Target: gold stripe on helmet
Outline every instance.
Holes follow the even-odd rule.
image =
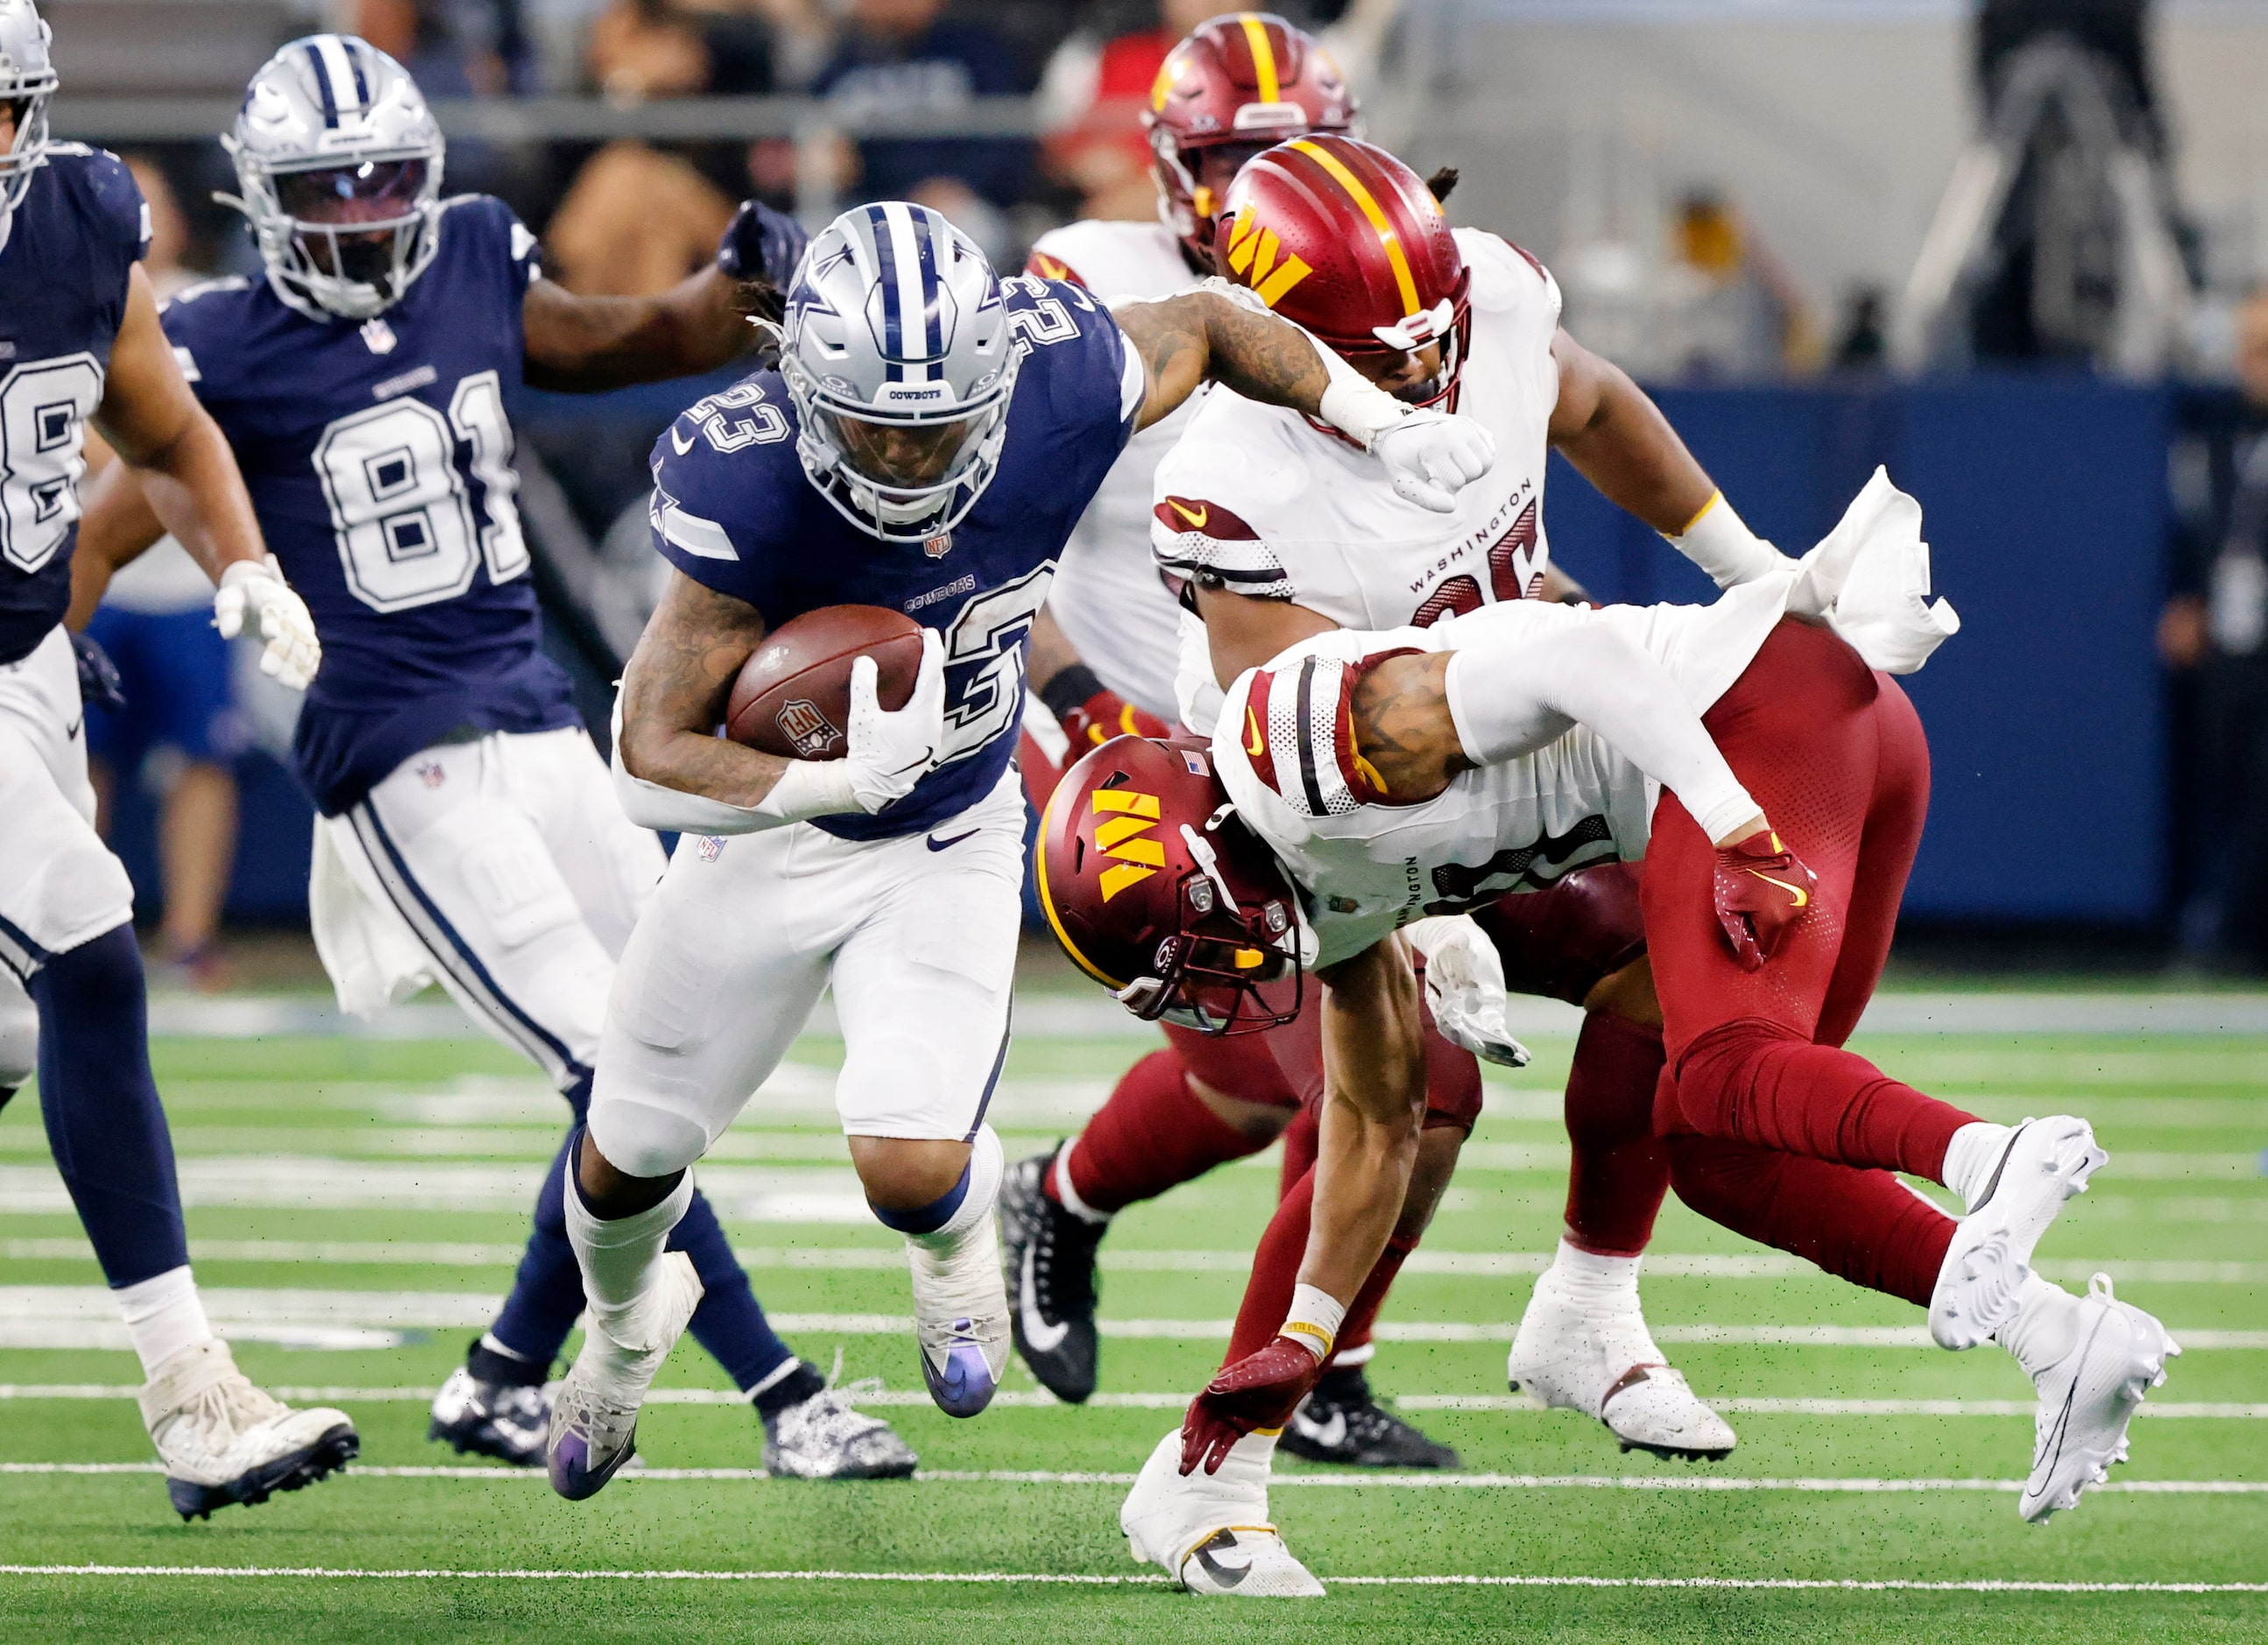
[[[1239,18],[1248,43],[1257,76],[1257,101],[1270,105],[1280,100],[1278,71],[1266,26],[1258,14],[1246,13]]]
[[[1336,157],[1315,143],[1302,138],[1288,145],[1314,160],[1344,189],[1363,212],[1381,238],[1393,270],[1407,319],[1423,311],[1407,258],[1397,234],[1372,193]]]

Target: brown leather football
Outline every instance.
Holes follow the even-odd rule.
[[[860,655],[873,657],[878,667],[877,695],[883,709],[902,709],[912,694],[923,654],[922,627],[909,617],[880,606],[842,605],[814,609],[784,624],[767,636],[745,663],[728,698],[725,729],[730,738],[770,755],[821,761],[842,758],[846,753],[851,663]]]

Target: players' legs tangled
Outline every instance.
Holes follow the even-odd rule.
[[[2042,1392],[2039,1445],[2021,1511],[2035,1520],[2069,1505],[2125,1453],[2125,1426],[2176,1348],[2156,1321],[2115,1299],[2106,1281],[2076,1299],[2032,1272],[2030,1254],[2059,1208],[2106,1159],[2083,1120],[2060,1115],[2010,1128],[1989,1124],[1890,1078],[1838,1043],[1854,1026],[1888,950],[1888,929],[1918,842],[1928,785],[1926,743],[1904,694],[1826,630],[1785,621],[1704,723],[1776,827],[1820,878],[1812,909],[1762,969],[1744,970],[1719,936],[1711,900],[1711,846],[1672,797],[1658,809],[1645,885],[1646,922],[1670,1055],[1656,1118],[1669,1138],[1681,1194],[1707,1214],[1850,1279],[1926,1306],[1936,1340],[1955,1349],[1993,1339],[2014,1353]],[[1891,1171],[1923,1176],[1960,1193],[1969,1214],[1956,1223],[1898,1186]]]
[[[147,1380],[140,1396],[145,1423],[167,1472],[169,1497],[184,1518],[306,1486],[342,1466],[359,1448],[353,1425],[337,1410],[294,1411],[270,1399],[236,1370],[226,1346],[213,1338],[191,1274],[168,1127],[148,1060],[144,979],[130,922],[131,891],[123,868],[95,835],[82,743],[65,729],[81,717],[69,640],[59,627],[25,660],[0,675],[0,957],[36,1009],[40,1105],[54,1157],[122,1315]],[[23,1052],[19,1006],[15,1053]]]

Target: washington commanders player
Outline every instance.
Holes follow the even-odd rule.
[[[1281,221],[1215,248],[1213,221],[1252,148],[1231,140],[1262,125],[1255,99],[1263,62],[1274,67],[1285,120],[1304,109],[1314,132],[1344,131],[1352,106],[1314,43],[1263,18],[1229,18],[1199,30],[1169,60],[1152,103],[1161,200],[1189,267],[1207,266],[1218,249],[1228,276],[1329,332],[1351,364],[1407,399],[1456,395],[1462,377],[1486,380],[1477,402],[1516,462],[1498,476],[1488,508],[1461,508],[1454,528],[1429,534],[1391,521],[1388,544],[1332,553],[1365,560],[1381,609],[1350,609],[1334,620],[1377,624],[1498,598],[1562,597],[1572,587],[1552,569],[1540,514],[1546,445],[1560,448],[1593,482],[1728,583],[1780,559],[1743,526],[1645,394],[1557,329],[1557,290],[1543,269],[1498,239],[1469,231],[1411,264],[1424,302],[1406,305],[1377,231],[1333,179],[1321,180],[1335,207],[1319,217],[1297,199]],[[1667,1186],[1667,1164],[1645,1121],[1660,1060],[1659,1017],[1646,977],[1634,873],[1609,866],[1566,875],[1546,893],[1484,914],[1511,988],[1586,1007],[1566,1097],[1573,1158],[1564,1240],[1516,1357],[1516,1379],[1546,1400],[1601,1418],[1621,1443],[1682,1456],[1719,1456],[1735,1443],[1730,1427],[1693,1397],[1644,1333],[1635,1265]],[[1084,1399],[1095,1384],[1094,1251],[1111,1213],[1286,1135],[1283,1207],[1255,1266],[1255,1300],[1288,1290],[1306,1225],[1295,1190],[1313,1154],[1318,1067],[1313,1024],[1257,1039],[1215,1041],[1167,1023],[1169,1046],[1135,1065],[1079,1137],[1014,1171],[1002,1197],[1020,1349],[1042,1381],[1065,1399]],[[1375,1406],[1361,1370],[1372,1350],[1367,1314],[1350,1322],[1333,1370],[1286,1432],[1286,1448],[1313,1458],[1399,1466],[1454,1464],[1454,1455]],[[1167,603],[1134,540],[1099,509],[1086,520],[1086,566],[1122,568],[1090,624],[1064,621],[1085,645],[1109,647],[1141,599]],[[1434,1117],[1420,1207],[1436,1198],[1481,1097],[1472,1056],[1432,1037]],[[1034,685],[1076,742],[1145,726],[1099,697],[1042,628],[1035,636]],[[1169,552],[1164,571],[1211,616],[1248,612],[1260,628],[1296,597],[1292,582],[1248,587]],[[1201,725],[1213,698],[1204,627],[1183,613],[1182,684],[1172,712]],[[1167,228],[1086,224],[1039,246],[1059,261],[1167,239]],[[1468,925],[1450,922],[1425,934],[1451,950],[1429,973],[1437,986],[1452,964],[1499,963]],[[1411,306],[1449,313],[1454,337],[1415,336],[1399,351],[1371,334],[1376,324],[1398,330]],[[1170,502],[1152,496],[1161,542],[1193,530]],[[1396,1266],[1414,1246],[1425,1217],[1417,1206],[1386,1260]],[[1398,231],[1447,238],[1422,189],[1420,212]],[[1484,1046],[1481,1024],[1458,1025],[1462,1046]],[[1433,562],[1480,531],[1454,567]],[[1200,488],[1181,491],[1181,503],[1201,514]]]
[[[1271,1338],[1247,1338],[1150,1458],[1121,1516],[1134,1550],[1201,1591],[1318,1592],[1266,1524],[1265,1478],[1275,1433],[1314,1377],[1398,1213],[1417,1154],[1423,1074],[1413,981],[1399,927],[1550,880],[1572,860],[1646,858],[1643,907],[1670,1057],[1655,1116],[1686,1202],[1736,1231],[1926,1309],[1934,1340],[1953,1350],[1999,1341],[2039,1389],[2037,1446],[2019,1510],[2032,1522],[2067,1507],[2126,1454],[2126,1426],[2176,1348],[2155,1318],[2115,1299],[2104,1277],[2074,1298],[2032,1271],[2031,1252],[2061,1207],[2106,1160],[2085,1120],[2064,1115],[1999,1127],[1926,1097],[1843,1048],[1878,979],[1927,804],[1928,759],[1918,718],[1885,667],[1916,668],[1950,627],[1911,590],[1928,586],[1918,508],[1878,475],[1834,534],[1803,562],[1730,591],[1711,606],[1580,610],[1531,601],[1493,603],[1433,626],[1364,632],[1323,623],[1230,685],[1210,751],[1123,738],[1092,753],[1059,787],[1046,823],[1044,885],[1059,931],[1128,1002],[1231,1029],[1255,1008],[1255,981],[1312,963],[1323,985],[1328,1090],[1310,1243],[1284,1318]],[[1154,817],[1155,881],[1103,896],[1095,819]],[[1943,1184],[1966,1203],[1958,1223],[1897,1181],[1900,1171]]]

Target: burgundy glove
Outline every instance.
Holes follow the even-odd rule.
[[[1172,735],[1171,729],[1148,713],[1127,702],[1107,688],[1084,664],[1075,664],[1060,670],[1040,694],[1042,701],[1056,716],[1071,745],[1065,758],[1066,765],[1093,748],[1123,734],[1160,738]]]
[[[1719,923],[1738,959],[1747,970],[1758,970],[1773,954],[1789,929],[1801,919],[1818,893],[1818,876],[1767,828],[1715,852],[1713,900]]]
[[[1216,1473],[1236,1442],[1254,1430],[1282,1428],[1320,1378],[1324,1366],[1311,1348],[1295,1339],[1279,1335],[1261,1349],[1222,1370],[1190,1405],[1184,1420],[1180,1473],[1187,1476],[1202,1463],[1208,1475]]]

